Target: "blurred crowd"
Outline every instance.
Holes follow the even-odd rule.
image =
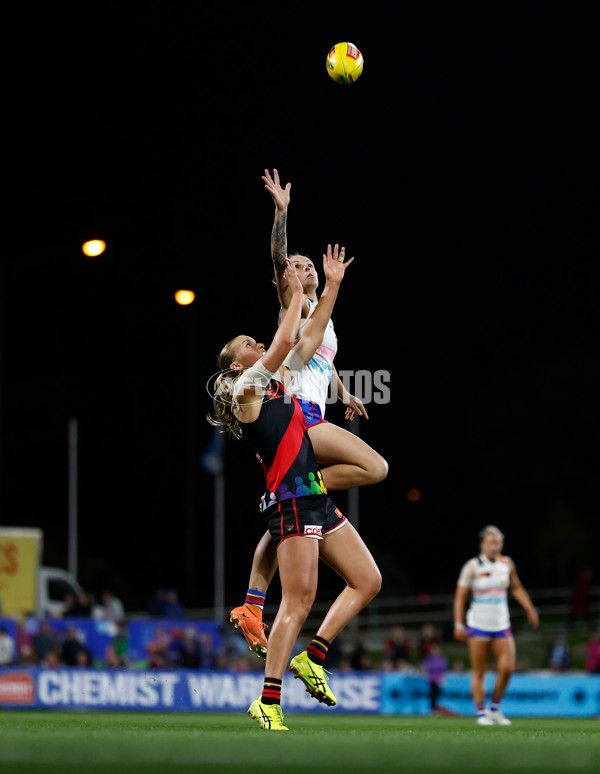
[[[122,602],[111,590],[103,590],[96,600],[92,595],[66,595],[61,616],[41,620],[31,636],[14,638],[0,620],[0,666],[21,664],[40,665],[49,668],[67,667],[224,669],[236,672],[262,670],[265,663],[251,652],[242,636],[227,624],[221,628],[217,638],[185,618],[186,612],[174,587],[156,588],[147,603],[147,617],[153,624],[153,636],[145,645],[144,658],[131,663],[128,617]],[[329,670],[362,672],[370,670],[411,672],[425,675],[430,684],[432,706],[434,710],[445,674],[468,669],[466,649],[453,642],[447,631],[437,629],[433,623],[424,623],[421,627],[409,631],[401,624],[392,625],[387,634],[374,641],[346,632],[331,644],[326,665]],[[589,673],[600,674],[600,630],[590,614],[590,574],[582,574],[575,588],[570,616],[558,630],[536,668],[559,672],[574,670],[572,640],[578,621],[585,620],[584,669]],[[78,627],[77,618],[102,623],[103,630],[112,633],[101,657],[92,654],[81,623]],[[581,668],[581,637],[579,637],[577,666]],[[303,649],[306,644],[299,641],[295,649]]]
[[[130,664],[128,622],[119,612],[116,618],[95,619],[112,622],[112,635],[102,658],[94,658],[76,621],[71,625],[56,627],[56,619],[42,619],[34,636],[27,638],[14,638],[0,620],[0,665],[30,664],[54,668],[62,666],[120,668],[131,666],[151,668],[225,669],[238,672],[263,669],[264,662],[251,653],[243,637],[231,627],[224,627],[216,641],[209,633],[200,631],[184,618],[177,624],[162,626],[158,615],[154,620],[154,638],[146,643],[146,656],[143,663]],[[433,624],[424,624],[418,633],[409,635],[400,624],[391,627],[388,637],[377,647],[360,637],[354,640],[344,635],[332,643],[327,658],[327,668],[338,671],[399,671],[425,674],[432,685],[440,684],[448,671],[462,671],[468,667],[465,658],[451,658],[457,649],[444,642]],[[548,650],[545,663],[539,666],[555,672],[568,672],[574,668],[569,631],[565,628],[558,630]],[[588,634],[585,644],[585,671],[600,675],[600,628]],[[299,641],[296,648],[301,649],[305,646]],[[117,604],[109,606],[115,612]]]

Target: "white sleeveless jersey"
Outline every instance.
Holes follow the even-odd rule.
[[[312,359],[305,366],[302,371],[294,373],[286,390],[299,399],[313,402],[319,405],[323,417],[325,416],[326,400],[332,377],[332,369],[334,357],[337,352],[337,339],[331,318],[327,325],[322,342]],[[311,307],[308,316],[299,329],[299,335],[301,335],[304,327],[317,305],[316,301],[309,301]]]
[[[508,603],[508,591],[510,579],[510,565],[508,557],[500,555],[496,561],[490,561],[482,554],[465,563],[459,575],[458,585],[471,589],[471,601],[467,613],[466,620],[467,626],[482,630],[494,632],[504,630],[510,627],[510,621]]]

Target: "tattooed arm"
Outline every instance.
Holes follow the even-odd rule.
[[[267,169],[262,177],[266,188],[275,203],[275,213],[271,236],[271,253],[280,303],[283,311],[288,308],[292,295],[288,281],[284,278],[285,262],[288,258],[287,251],[287,213],[290,197],[291,183],[287,183],[286,188],[281,188],[278,171],[274,168],[272,177]]]

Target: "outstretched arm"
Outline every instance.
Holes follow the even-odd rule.
[[[294,267],[286,260],[285,270],[283,275],[291,291],[291,298],[289,307],[278,328],[269,347],[263,356],[262,361],[265,368],[273,373],[278,370],[296,342],[302,307],[303,297],[303,289]]]
[[[344,264],[343,247],[338,258],[338,245],[336,244],[332,253],[331,245],[328,245],[327,253],[323,255],[323,265],[326,283],[316,308],[306,323],[300,339],[294,348],[295,352],[305,364],[309,362],[322,342],[324,333],[331,315],[346,268],[351,264],[354,257]]]
[[[290,199],[291,183],[287,183],[285,187],[281,187],[278,171],[274,168],[272,177],[266,168],[262,178],[269,193],[275,204],[275,213],[271,236],[271,255],[273,262],[280,305],[286,310],[291,300],[292,293],[289,284],[284,275],[285,271],[285,262],[288,258],[287,249],[287,216]]]
[[[510,574],[510,587],[512,594],[515,599],[524,609],[527,615],[528,620],[533,629],[537,629],[539,625],[539,616],[536,609],[533,604],[518,575],[516,569],[514,562],[510,560],[511,571]]]
[[[262,402],[256,397],[262,395],[271,377],[282,365],[285,358],[289,355],[296,340],[296,334],[300,319],[303,295],[301,284],[295,270],[288,261],[285,271],[292,291],[292,297],[288,311],[278,328],[268,349],[259,360],[241,374],[236,381],[233,395],[237,409],[236,416],[243,422],[254,422],[260,414]]]

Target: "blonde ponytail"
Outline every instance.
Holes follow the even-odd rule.
[[[222,372],[217,378],[215,384],[215,394],[213,401],[214,416],[207,415],[207,420],[211,425],[223,428],[222,432],[228,432],[237,439],[242,438],[242,432],[236,417],[233,411],[233,385],[239,375],[233,378],[226,372]]]
[[[237,439],[242,438],[242,431],[233,410],[234,403],[233,396],[233,387],[241,372],[236,373],[230,369],[231,363],[235,360],[236,354],[234,342],[240,337],[235,337],[224,346],[217,360],[217,365],[221,371],[215,382],[215,392],[213,398],[214,415],[205,417],[210,425],[223,428],[222,432],[228,432]]]

